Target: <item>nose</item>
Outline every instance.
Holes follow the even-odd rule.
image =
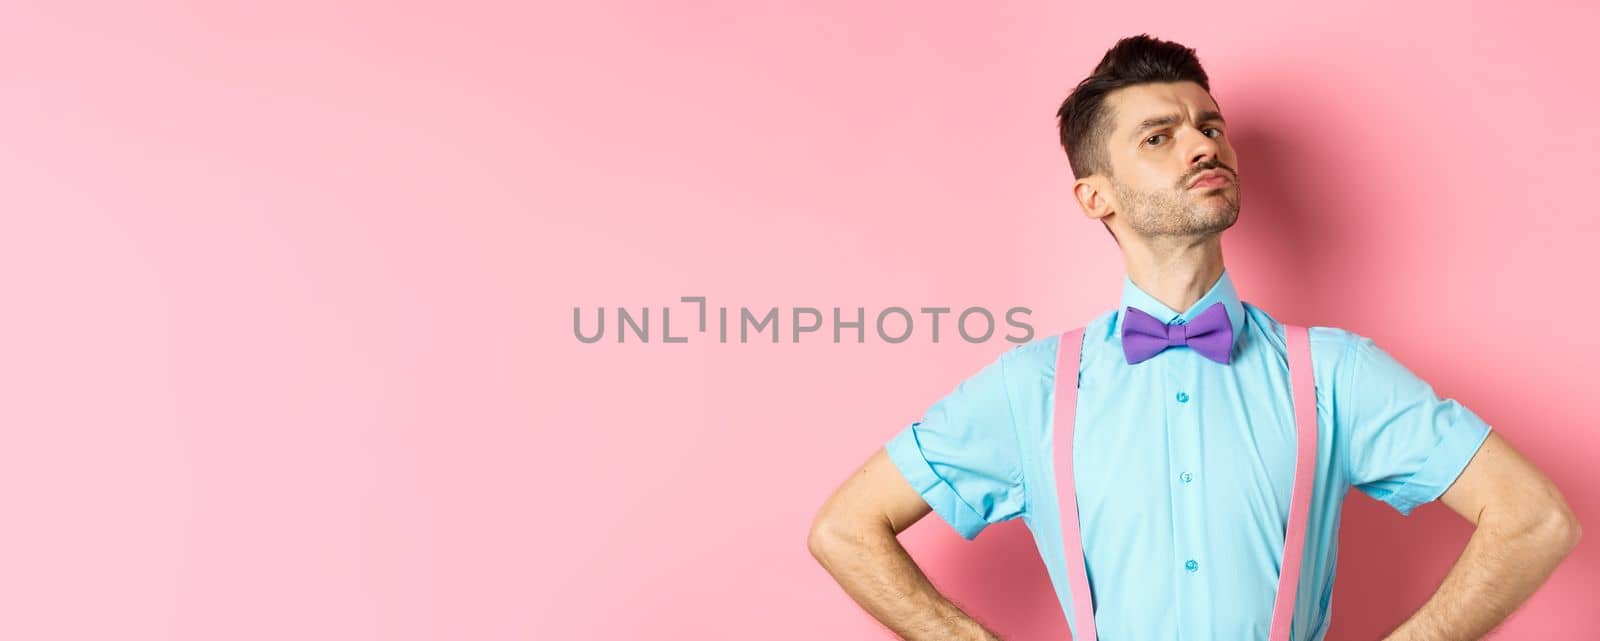
[[[1210,161],[1220,161],[1221,146],[1220,141],[1205,134],[1203,130],[1190,127],[1193,133],[1190,137],[1192,141],[1188,156],[1192,165]]]

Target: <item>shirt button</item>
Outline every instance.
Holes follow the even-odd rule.
[[[1186,484],[1192,481],[1193,476],[1190,472],[1185,472],[1180,475],[1181,480]]]
[[[1189,395],[1185,392],[1179,391],[1176,396],[1176,400],[1181,403],[1186,403],[1189,399]]]
[[[1184,325],[1186,324],[1186,320],[1180,318],[1173,321],[1173,324],[1178,325]]]
[[[1190,573],[1196,573],[1198,569],[1198,564],[1195,560],[1191,559],[1186,561],[1185,566],[1186,570]]]

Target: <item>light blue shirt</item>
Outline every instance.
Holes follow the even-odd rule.
[[[1074,459],[1083,544],[1100,640],[1266,641],[1277,583],[1294,470],[1296,442],[1283,326],[1258,307],[1241,301],[1226,270],[1208,292],[1186,312],[1173,311],[1125,278],[1121,304],[1085,326]],[[1341,505],[1351,486],[1405,514],[1443,494],[1491,431],[1486,422],[1455,400],[1439,398],[1429,386],[1366,337],[1334,327],[1309,328],[1320,434],[1317,470],[1292,635],[1294,641],[1320,641],[1328,630]],[[1064,610],[1071,612],[1052,453],[1056,334],[1014,347],[964,381],[886,443],[888,457],[941,518],[969,541],[991,524],[1022,517],[1032,532]],[[1187,322],[1216,302],[1224,303],[1235,333],[1231,365],[1212,361],[1186,346],[1171,347],[1148,360],[1129,366],[1120,347],[1121,309],[1132,306],[1170,324]]]

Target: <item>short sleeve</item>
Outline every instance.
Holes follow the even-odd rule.
[[[906,426],[885,445],[888,457],[936,513],[968,541],[989,525],[1020,516],[1024,505],[1020,453],[1006,381],[1005,354],[982,369],[961,382],[956,388],[930,406],[921,419]]]
[[[1371,497],[1383,501],[1403,515],[1443,494],[1461,473],[1490,432],[1490,425],[1456,400],[1437,396],[1432,388],[1369,339],[1357,336],[1351,350],[1348,374],[1334,412],[1343,416],[1350,484]]]

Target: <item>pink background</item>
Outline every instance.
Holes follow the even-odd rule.
[[[809,556],[804,541],[814,510],[845,476],[929,404],[1010,345],[1001,340],[886,343],[580,344],[571,333],[573,307],[667,307],[692,294],[729,307],[1027,306],[1040,333],[1070,328],[1115,305],[1123,264],[1108,235],[1073,206],[1052,113],[1116,38],[1144,31],[1197,47],[1230,122],[1248,185],[1243,213],[1224,246],[1243,298],[1290,322],[1339,326],[1371,336],[1444,394],[1463,400],[1555,479],[1591,530],[1600,529],[1595,409],[1595,153],[1594,4],[1331,3],[1313,10],[1283,3],[765,3],[552,3],[536,8],[456,3],[266,3],[272,5],[7,3],[0,11],[0,288],[7,302],[0,339],[0,637],[11,639],[888,639]],[[1331,640],[1377,639],[1424,602],[1466,543],[1471,526],[1437,503],[1406,519],[1358,493],[1347,503]],[[1022,522],[1004,523],[969,544],[931,515],[902,538],[940,587],[1008,639],[1065,639],[1065,626]],[[1588,640],[1600,624],[1592,593],[1600,568],[1592,534],[1499,638]]]

